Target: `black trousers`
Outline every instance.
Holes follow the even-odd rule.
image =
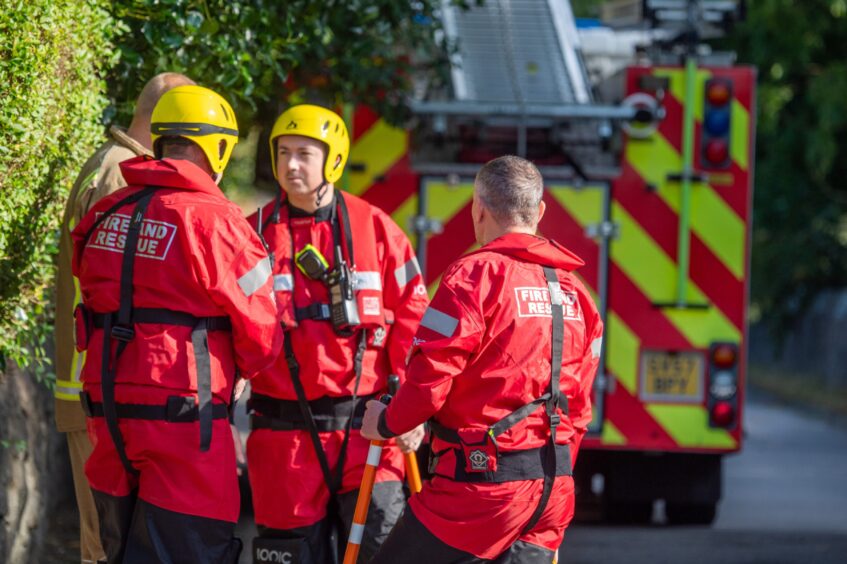
[[[101,540],[109,564],[146,564],[155,562],[165,564],[192,564],[201,562],[211,564],[237,564],[242,545],[240,539],[233,537],[235,523],[169,511],[139,499],[135,492],[127,496],[115,497],[92,489],[100,523]]]
[[[259,526],[258,535],[253,542],[253,564],[265,564],[269,562],[280,561],[290,564],[333,564],[337,553],[339,563],[343,558],[358,496],[357,490],[337,496],[337,502],[330,507],[326,518],[310,526],[286,530],[275,529]],[[374,485],[363,537],[360,547],[358,562],[365,563],[375,554],[399,519],[405,504],[402,482],[381,482]]]
[[[476,564],[492,562],[496,564],[551,564],[555,552],[548,549],[519,540],[494,560],[483,559],[448,545],[430,532],[415,516],[408,506],[393,530],[369,564]]]

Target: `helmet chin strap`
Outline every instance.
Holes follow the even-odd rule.
[[[328,184],[325,179],[319,186],[316,190],[316,209],[320,207],[321,200],[322,200],[328,189]]]

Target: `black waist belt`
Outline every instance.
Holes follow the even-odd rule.
[[[260,394],[253,393],[247,403],[247,408],[251,415],[251,429],[292,430],[307,430],[308,425],[303,416],[302,411],[297,400],[283,400]],[[353,413],[352,427],[358,430],[361,426],[366,402],[375,398],[377,394],[355,397],[355,410],[353,397],[324,397],[308,402],[318,431],[325,432],[343,430],[347,427],[351,412]]]
[[[229,317],[225,316],[199,318],[191,314],[179,311],[160,308],[133,308],[131,316],[131,323],[151,323],[177,325],[194,328],[202,318],[206,320],[206,329],[210,331],[214,330],[227,331],[231,330],[231,322]],[[93,327],[102,329],[105,325],[106,317],[111,316],[113,321],[112,325],[114,328],[117,317],[117,312],[110,313],[92,313]]]
[[[497,470],[493,472],[467,472],[463,461],[464,457],[462,449],[447,449],[436,454],[431,460],[431,471],[436,475],[459,482],[490,483],[499,483],[515,481],[530,480],[545,478],[545,462],[550,445],[548,441],[544,446],[533,449],[509,452],[500,452],[497,456]],[[569,446],[557,444],[555,452],[556,465],[555,476],[567,476],[572,475],[572,469]],[[454,451],[456,463],[455,473],[451,475],[443,474],[434,470],[438,460],[448,450]]]
[[[199,417],[199,411],[194,396],[169,396],[165,405],[132,404],[115,403],[118,418],[149,420],[161,420],[179,423],[189,423],[197,421]],[[85,392],[81,392],[80,397],[83,410],[88,417],[104,417],[104,411],[102,403],[92,401],[90,395]],[[228,417],[228,405],[222,404],[212,404],[212,419],[223,419]]]

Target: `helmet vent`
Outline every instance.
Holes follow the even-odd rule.
[[[226,121],[230,121],[229,113],[223,104],[220,105],[224,115]]]

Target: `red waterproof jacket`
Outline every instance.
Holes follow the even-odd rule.
[[[367,330],[367,342],[358,394],[362,396],[385,390],[386,376],[396,374],[405,379],[405,361],[415,332],[429,300],[415,255],[408,238],[386,213],[357,197],[337,192],[335,198],[344,197],[349,214],[354,260],[349,260],[344,228],[340,230],[344,259],[353,264],[355,285],[360,316]],[[331,206],[325,206],[312,215],[289,207],[285,200],[271,202],[262,209],[264,237],[274,258],[274,285],[286,333],[300,366],[300,374],[307,400],[329,397],[352,397],[355,385],[354,360],[360,335],[346,337],[337,335],[330,321],[308,319],[294,322],[293,309],[329,303],[328,289],[323,281],[310,279],[293,265],[293,255],[309,244],[317,248],[332,268],[335,264],[334,235],[331,219]],[[284,400],[297,400],[283,353],[274,364],[250,382],[254,392]],[[247,219],[256,229],[258,216],[254,214]]]
[[[552,326],[549,295],[541,264],[555,268],[560,282],[564,307],[564,338],[560,389],[570,408],[557,429],[557,444],[571,444],[573,457],[591,418],[590,392],[599,361],[603,324],[590,294],[571,271],[583,264],[581,260],[556,242],[525,234],[507,234],[464,256],[448,268],[417,333],[407,372],[408,378],[386,411],[384,423],[392,433],[403,434],[433,416],[441,425],[454,429],[485,429],[517,409],[544,394],[550,383]],[[500,452],[539,448],[549,441],[549,422],[542,404],[533,413],[496,438]],[[437,451],[452,446],[434,437],[433,449]]]
[[[210,176],[188,160],[136,158],[120,164],[127,187],[99,201],[74,230],[73,274],[79,278],[84,305],[98,314],[119,310],[121,263],[129,219],[135,204],[126,204],[101,223],[85,241],[86,234],[99,216],[122,199],[149,186],[160,186],[147,207],[137,247],[133,285],[133,305],[137,308],[162,308],[202,317],[229,316],[232,331],[208,331],[212,392],[222,402],[229,403],[236,369],[247,379],[272,362],[281,349],[282,339],[267,253],[237,206],[227,200]],[[119,359],[116,384],[134,384],[180,392],[197,392],[197,382],[190,327],[158,323],[135,323],[135,335]],[[90,330],[87,359],[81,378],[87,386],[100,383],[103,329]]]

